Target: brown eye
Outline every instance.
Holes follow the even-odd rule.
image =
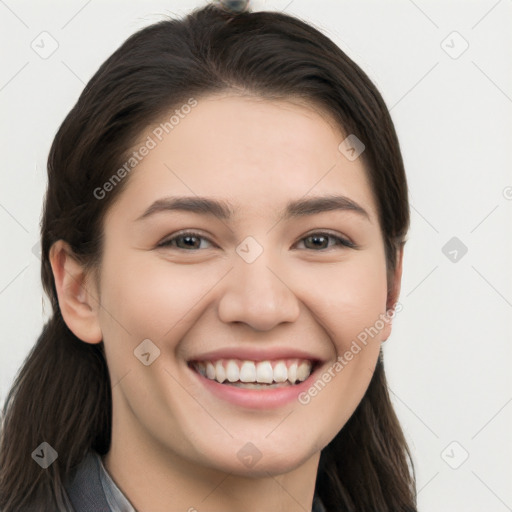
[[[198,250],[205,247],[201,247],[201,241],[203,240],[211,243],[208,239],[201,235],[197,233],[193,232],[183,232],[161,242],[157,247],[175,247],[179,249],[188,250]]]
[[[333,246],[342,246],[346,247],[355,248],[355,244],[341,237],[326,233],[318,232],[320,233],[314,233],[304,237],[301,241],[305,241],[306,249],[318,250],[322,250],[327,249]],[[329,240],[333,240],[335,244],[329,244]]]

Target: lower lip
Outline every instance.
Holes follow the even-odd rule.
[[[320,368],[318,368],[305,380],[298,384],[288,386],[280,388],[266,389],[254,390],[256,389],[246,389],[220,383],[214,380],[209,379],[190,367],[191,371],[201,383],[214,395],[237,406],[254,409],[274,409],[285,405],[294,401],[298,401],[298,396],[309,388],[314,381]]]

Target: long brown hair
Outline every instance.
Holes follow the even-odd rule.
[[[17,375],[3,407],[0,446],[0,508],[2,512],[72,510],[63,485],[67,476],[91,449],[104,456],[109,450],[111,438],[111,387],[103,344],[87,344],[78,339],[65,324],[60,311],[49,256],[50,246],[59,239],[66,240],[85,266],[96,269],[101,261],[104,215],[126,185],[128,176],[100,200],[93,194],[115,174],[144,129],[190,98],[233,89],[268,98],[298,97],[329,111],[344,133],[356,135],[365,144],[364,161],[376,200],[385,245],[388,273],[396,269],[398,249],[402,247],[409,224],[408,192],[402,158],[395,130],[384,101],[366,74],[333,42],[311,26],[291,16],[275,12],[245,12],[234,16],[209,4],[180,19],[160,21],[135,33],[101,65],[60,127],[52,145],[48,161],[48,183],[41,226],[42,282],[54,311]],[[416,510],[414,468],[406,442],[390,400],[381,356],[363,400],[337,436],[322,450],[315,490],[328,512],[412,512]],[[45,470],[32,460],[31,453],[44,441],[57,451],[59,457]]]

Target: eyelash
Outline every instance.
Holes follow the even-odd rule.
[[[325,237],[333,239],[338,243],[334,245],[350,248],[358,248],[355,244],[345,238],[326,232],[319,231],[307,235],[299,240],[299,242],[311,237]],[[159,243],[156,247],[172,247],[171,243],[181,237],[190,236],[202,239],[207,240],[214,245],[208,238],[197,232],[191,231],[187,231],[176,234],[171,238]],[[175,247],[181,251],[195,252],[202,249],[186,249]],[[316,251],[313,249],[305,249],[315,252],[323,252],[333,247],[326,247],[328,248],[323,248]]]

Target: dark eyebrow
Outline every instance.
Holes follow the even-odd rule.
[[[366,210],[357,203],[345,196],[335,195],[331,196],[312,197],[289,202],[283,212],[281,213],[283,220],[298,217],[313,215],[329,211],[338,210],[346,210],[355,212],[365,217],[370,220],[369,215]]]
[[[199,214],[213,215],[222,220],[227,220],[235,215],[233,209],[229,203],[204,197],[194,196],[185,196],[181,197],[168,197],[157,200],[152,205],[147,208],[143,214],[136,219],[138,221],[160,212],[175,211],[186,211]],[[344,196],[335,195],[329,196],[314,197],[290,201],[280,213],[283,220],[299,217],[313,215],[329,211],[338,210],[343,210],[352,211],[369,218],[367,211],[354,201]]]
[[[152,205],[148,207],[142,215],[135,220],[139,221],[156,213],[167,211],[186,211],[194,213],[213,215],[221,219],[226,220],[233,216],[233,211],[227,202],[196,196],[185,196],[181,197],[168,197],[157,200]]]

